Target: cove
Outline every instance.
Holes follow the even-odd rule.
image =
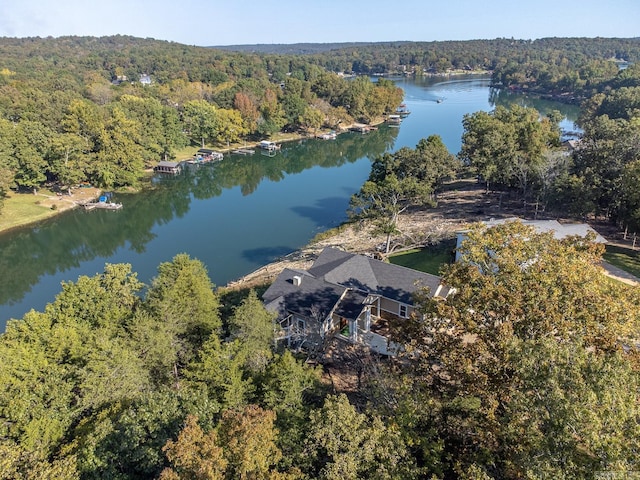
[[[61,289],[61,282],[76,281],[81,274],[91,276],[103,271],[104,263],[130,263],[141,281],[149,283],[156,273],[158,265],[183,252],[202,261],[215,285],[223,285],[307,244],[317,233],[336,226],[345,220],[349,197],[357,191],[369,175],[371,160],[382,153],[405,147],[414,148],[420,139],[438,133],[453,154],[460,150],[463,115],[481,110],[490,111],[497,105],[519,104],[534,107],[544,114],[556,108],[566,117],[561,127],[571,131],[579,112],[577,107],[491,89],[489,77],[461,76],[433,78],[403,78],[395,80],[405,93],[405,102],[410,113],[398,127],[384,125],[369,134],[345,133],[332,140],[309,139],[285,144],[275,156],[256,154],[252,156],[226,155],[223,161],[210,165],[194,166],[178,176],[154,177],[152,189],[136,194],[117,194],[113,200],[123,204],[121,211],[71,211],[39,224],[0,235],[0,331],[4,331],[6,320],[21,318],[31,308],[41,311]]]

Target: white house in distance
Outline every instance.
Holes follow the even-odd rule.
[[[571,236],[578,236],[585,237],[589,232],[595,235],[594,241],[598,243],[607,243],[607,240],[588,225],[583,223],[569,224],[562,224],[556,220],[524,220],[514,217],[503,219],[492,219],[482,223],[488,228],[509,222],[520,221],[522,224],[532,226],[538,233],[552,232],[554,237],[559,240]],[[457,232],[457,238],[455,260],[456,262],[460,260],[460,247],[466,236],[467,229]]]

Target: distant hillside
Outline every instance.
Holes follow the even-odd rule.
[[[306,55],[328,52],[334,50],[362,47],[366,47],[374,45],[399,45],[411,42],[347,42],[345,43],[307,43],[285,44],[265,44],[243,45],[213,46],[209,48],[231,51],[250,53],[277,54],[283,54]]]

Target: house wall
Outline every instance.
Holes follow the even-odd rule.
[[[314,318],[306,317],[296,314],[292,314],[280,324],[285,333],[284,338],[292,345],[300,345],[302,342],[306,347],[323,344],[326,332],[323,332],[321,322]]]
[[[397,316],[401,318],[408,318],[413,310],[414,310],[412,306],[405,304],[392,300],[385,298],[380,298],[380,309],[384,312]],[[402,316],[400,313],[400,306],[403,305],[406,309],[406,316]],[[384,316],[381,312],[379,316]]]

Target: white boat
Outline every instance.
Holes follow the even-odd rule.
[[[258,144],[259,148],[264,149],[262,150],[272,151],[279,150],[281,146],[272,141],[268,141],[264,140]]]

